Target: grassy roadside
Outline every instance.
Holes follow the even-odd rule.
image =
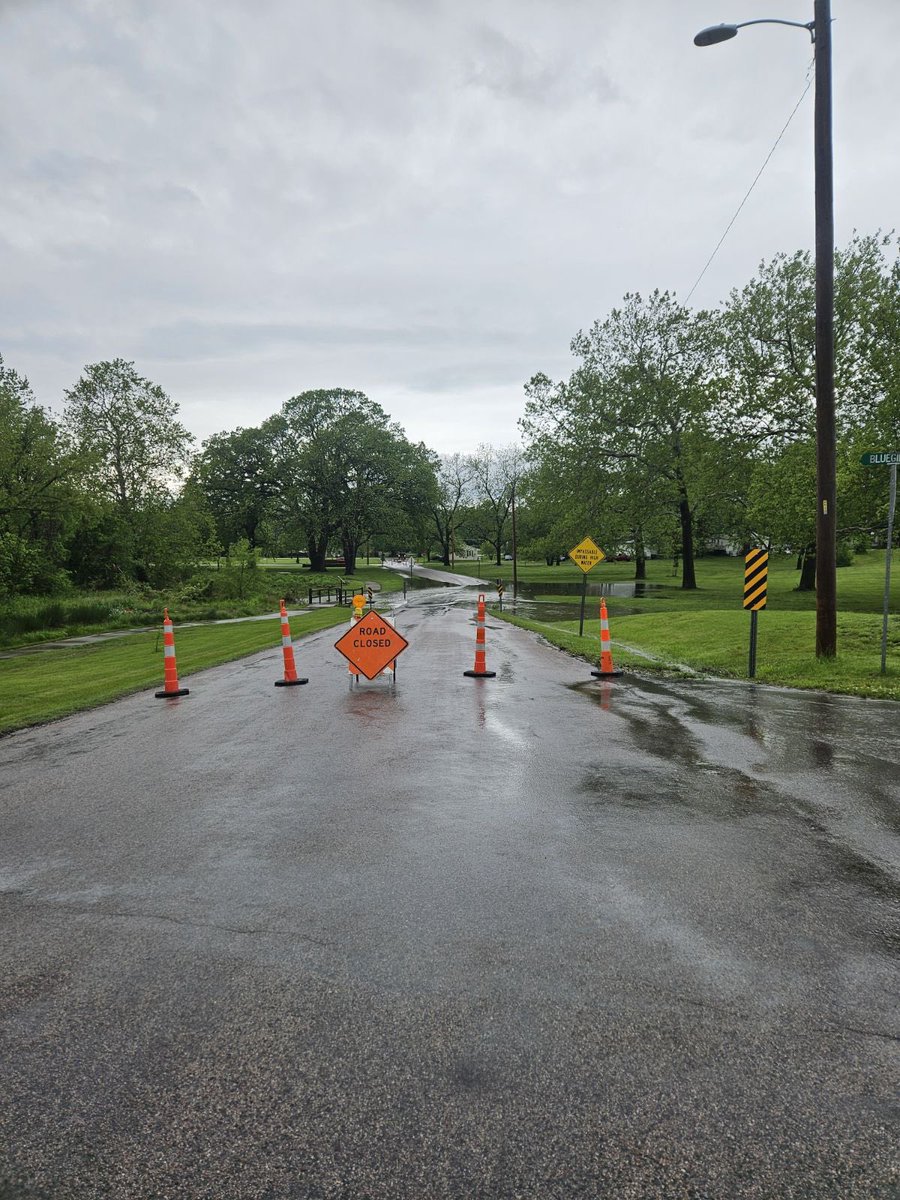
[[[884,551],[872,551],[838,571],[838,656],[833,660],[815,659],[815,593],[796,591],[798,575],[793,557],[776,555],[770,559],[768,606],[760,615],[756,679],[773,684],[900,700],[900,572],[893,572],[886,675],[879,674],[884,568]],[[681,665],[699,673],[731,678],[748,678],[749,616],[742,608],[743,559],[719,557],[697,560],[698,589],[683,592],[668,560],[653,560],[647,564],[647,586],[635,596],[608,595],[607,604],[616,665],[659,671],[678,670]],[[569,652],[596,663],[599,653],[598,597],[588,597],[585,637],[578,637],[579,586],[571,587],[577,568],[536,564],[518,574],[525,584],[522,594],[530,600],[522,617],[505,612],[504,618],[537,632]],[[633,565],[613,563],[599,566],[588,576],[590,584],[630,582]],[[510,564],[505,562],[499,571],[508,579]]]
[[[0,734],[44,722],[105,703],[139,690],[162,687],[163,672],[162,627],[158,631],[136,633],[117,639],[68,649],[38,650],[22,656],[0,660]],[[280,625],[275,621],[175,629],[179,680],[189,687],[192,673],[263,650],[280,648]],[[291,633],[296,638],[348,621],[345,609],[325,608],[291,619]],[[298,669],[302,666],[302,647],[297,653]]]
[[[887,675],[880,675],[881,617],[868,613],[843,613],[838,620],[838,654],[834,660],[817,660],[814,655],[815,613],[766,611],[760,614],[756,679],[764,683],[900,701],[900,620],[893,616],[889,626]],[[702,674],[728,678],[748,678],[749,616],[741,610],[730,612],[711,610],[681,611],[655,615],[616,616],[610,608],[610,628],[615,666],[670,673],[684,667]],[[505,620],[538,633],[555,645],[596,665],[599,655],[599,619],[586,620],[584,637],[578,637],[579,620],[542,622],[518,617],[506,612],[501,615]]]

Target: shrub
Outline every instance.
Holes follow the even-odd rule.
[[[22,538],[11,532],[0,533],[0,594],[10,595],[30,592],[42,566],[41,557],[37,549]]]

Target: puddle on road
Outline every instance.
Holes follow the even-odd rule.
[[[407,577],[406,579],[407,589],[416,590],[443,589],[453,587],[466,586],[444,581],[438,581],[414,576],[411,580]]]
[[[513,600],[511,581],[505,580],[504,608],[527,617],[539,612],[544,619],[577,619],[579,605],[538,598],[556,595],[580,598],[582,584],[549,582],[538,585],[518,583],[517,596]],[[664,598],[666,589],[663,585],[639,581],[588,583],[587,599],[604,597],[631,598]],[[472,590],[484,591],[489,603],[497,603],[496,589],[493,584],[462,584],[428,579],[414,576],[412,580],[406,579],[407,591],[442,591],[455,588],[466,595]],[[623,614],[640,613],[644,609],[617,606],[617,612]]]

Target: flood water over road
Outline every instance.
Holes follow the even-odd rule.
[[[278,649],[190,677],[191,696],[159,703],[147,694],[0,740],[0,1004],[4,1090],[0,1102],[0,1168],[31,1196],[202,1197],[885,1197],[897,1195],[900,834],[896,705],[716,681],[592,680],[585,665],[488,615],[488,681],[464,678],[475,651],[473,587],[414,591],[392,614],[409,643],[393,686],[382,679],[352,687],[330,630],[295,645],[306,688],[281,689]]]

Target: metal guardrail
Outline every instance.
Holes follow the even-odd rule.
[[[339,582],[334,585],[327,585],[323,587],[308,586],[308,603],[310,607],[316,604],[325,604],[350,605],[353,589],[348,587],[343,582]]]

